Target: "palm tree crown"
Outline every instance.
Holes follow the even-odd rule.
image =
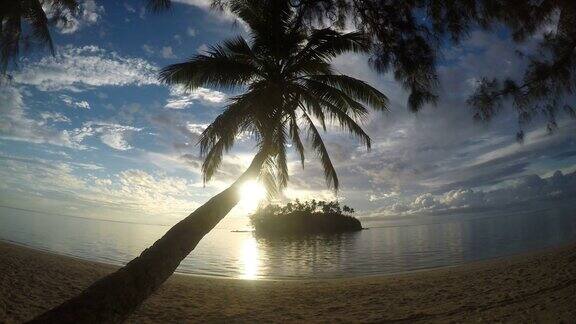
[[[320,158],[328,185],[337,191],[338,187],[337,175],[315,121],[326,131],[326,121],[336,123],[356,137],[369,149],[370,138],[358,123],[368,112],[367,106],[377,110],[387,110],[387,96],[361,80],[337,73],[330,67],[330,60],[345,52],[363,52],[370,49],[370,39],[363,34],[356,32],[342,33],[329,29],[307,29],[301,24],[301,20],[290,7],[289,1],[267,0],[236,1],[231,10],[250,28],[250,41],[238,37],[212,47],[205,53],[194,56],[186,62],[168,66],[161,71],[160,79],[167,84],[185,86],[188,90],[204,86],[229,90],[244,87],[245,92],[231,99],[225,109],[201,135],[200,150],[205,159],[202,168],[204,181],[209,181],[222,161],[223,153],[231,149],[238,134],[245,132],[252,134],[257,141],[259,153],[265,156],[260,177],[271,193],[287,186],[288,176],[286,150],[288,142],[292,143],[304,165],[304,147],[301,137],[301,126],[305,127],[312,147]]]

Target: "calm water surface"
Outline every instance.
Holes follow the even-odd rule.
[[[561,244],[576,240],[576,214],[567,206],[551,205],[529,213],[513,209],[497,212],[472,213],[447,216],[427,216],[362,222],[368,229],[357,233],[329,236],[316,236],[307,238],[274,240],[255,238],[251,232],[230,232],[238,226],[226,222],[206,236],[195,250],[182,263],[177,271],[183,273],[249,279],[288,279],[348,277],[395,273],[444,266],[456,265],[471,261],[509,255]],[[62,254],[113,264],[125,264],[169,230],[168,226],[112,222],[53,215],[0,207],[0,239]]]

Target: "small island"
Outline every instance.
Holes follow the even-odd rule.
[[[284,235],[300,235],[353,232],[362,230],[361,222],[356,218],[352,216],[354,209],[345,205],[341,207],[337,201],[318,201],[314,200],[302,202],[297,200],[283,206],[272,204],[259,208],[255,213],[250,216],[251,225],[253,226],[255,234],[261,236]]]

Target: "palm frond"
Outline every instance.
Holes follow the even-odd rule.
[[[388,109],[388,100],[387,96],[367,83],[349,76],[340,74],[338,75],[313,75],[308,77],[308,78],[337,88],[353,98],[357,99],[376,110],[387,111]]]
[[[78,12],[78,0],[13,0],[7,1],[5,0],[0,2],[0,73],[6,74],[10,62],[16,63],[22,47],[26,48],[34,41],[43,47],[47,47],[53,56],[55,53],[54,46],[50,32],[50,26],[58,22],[65,21],[70,15],[75,16]]]
[[[211,87],[221,89],[231,89],[246,84],[252,80],[258,75],[258,71],[255,67],[246,51],[248,46],[243,39],[237,38],[226,43],[225,46],[215,46],[210,49],[207,54],[203,54],[197,55],[188,61],[184,63],[170,65],[162,69],[159,75],[160,81],[167,84],[178,84],[184,86],[189,89],[194,89],[200,87]]]
[[[20,36],[22,32],[21,27],[21,19],[20,15],[11,15],[5,18],[7,19],[1,21],[2,25],[2,31],[0,43],[0,66],[2,74],[6,73],[7,68],[10,61],[18,56],[19,52],[19,44]]]
[[[247,94],[233,99],[233,102],[227,106],[225,110],[204,130],[200,136],[199,145],[200,143],[200,154],[203,156],[208,153],[211,149],[220,139],[225,137],[232,133],[235,135],[242,132],[248,131],[253,122],[251,109],[253,109],[251,97]]]
[[[316,96],[303,86],[299,85],[293,85],[292,87],[294,92],[298,95],[300,99],[299,106],[310,114],[314,116],[320,123],[324,131],[326,131],[326,120],[324,112],[320,103],[320,97]]]
[[[289,120],[290,126],[290,135],[291,139],[300,158],[302,168],[304,168],[305,156],[305,149],[300,137],[300,130],[298,124],[296,113],[293,110],[290,114],[290,122]]]
[[[290,75],[325,75],[334,74],[330,64],[324,60],[319,58],[311,58],[306,60],[300,60],[296,62],[287,62],[285,67],[284,73]]]
[[[267,195],[269,199],[275,198],[280,194],[281,190],[278,184],[276,169],[277,169],[276,162],[274,157],[268,155],[263,164],[258,177],[259,179],[266,189]]]
[[[330,101],[318,96],[313,93],[309,95],[306,91],[301,93],[303,103],[311,103],[326,113],[322,116],[328,115],[331,122],[337,121],[337,123],[341,128],[359,139],[362,144],[366,145],[367,149],[370,150],[371,146],[371,140],[360,125],[349,115],[349,111],[346,106],[339,100],[335,104]],[[302,109],[308,111],[305,106],[302,105]],[[358,117],[363,117],[361,113]]]
[[[231,149],[236,139],[236,135],[249,130],[252,124],[250,100],[245,100],[245,97],[238,97],[201,133],[199,142],[200,148],[200,155],[204,157],[204,162],[202,166],[203,181],[208,182],[214,175],[221,163],[223,154]]]
[[[255,56],[250,46],[243,37],[238,36],[234,38],[224,41],[224,44],[219,50],[224,56],[229,55],[234,55],[239,58],[242,57],[245,59],[254,59]]]
[[[277,175],[277,181],[279,188],[284,188],[287,186],[289,178],[287,162],[286,149],[286,132],[283,125],[280,125],[276,132],[275,144],[276,158],[277,163],[276,167]]]
[[[294,40],[290,41],[290,19],[293,13],[289,1],[273,1],[251,0],[238,0],[230,2],[228,7],[230,11],[234,13],[250,27],[254,50],[260,54],[277,57],[281,56],[287,49],[295,47],[291,44]]]
[[[297,65],[312,59],[330,60],[346,52],[357,52],[355,53],[367,52],[371,47],[371,42],[369,37],[363,33],[359,32],[343,33],[327,28],[325,29],[315,30],[310,36],[307,43],[291,60],[290,64]]]
[[[312,146],[316,151],[321,161],[324,172],[324,176],[328,187],[332,187],[337,192],[339,187],[339,182],[336,171],[333,165],[328,152],[325,146],[320,134],[317,129],[309,115],[308,115],[304,109],[302,109],[304,118],[308,126],[308,133],[310,141]]]
[[[148,11],[155,13],[159,13],[170,9],[172,5],[171,0],[148,0],[147,3],[146,7]]]
[[[367,133],[363,129],[360,125],[345,112],[342,108],[328,103],[325,107],[333,121],[337,121],[339,126],[344,130],[351,134],[358,139],[361,143],[365,145],[368,150],[372,149],[371,148],[371,140]]]
[[[48,19],[40,1],[36,0],[30,2],[30,7],[26,15],[26,16],[30,22],[33,37],[38,40],[49,48],[50,52],[54,55],[54,47],[52,39],[50,33],[49,28],[49,24]]]
[[[371,40],[367,34],[360,32],[341,33],[328,28],[314,31],[309,39],[309,46],[307,45],[308,50],[316,55],[326,59],[330,59],[347,52],[361,53],[369,51],[371,47]]]
[[[66,10],[70,12],[70,13],[74,15],[77,14],[79,7],[78,1],[76,0],[52,0],[50,1],[46,1],[43,3],[50,5],[51,9],[51,10],[55,10],[58,12],[62,12]]]
[[[233,137],[227,136],[228,137],[221,138],[213,145],[210,148],[204,159],[202,166],[203,183],[206,183],[212,178],[218,169],[222,161],[224,150],[228,151],[231,147],[233,142]]]
[[[359,118],[363,118],[368,114],[368,110],[360,103],[352,98],[344,92],[336,88],[324,83],[310,79],[303,79],[303,87],[310,93],[316,101],[326,102],[330,104],[346,110],[348,112]]]

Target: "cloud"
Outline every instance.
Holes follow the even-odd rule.
[[[157,173],[152,173],[137,169],[131,169],[96,176],[89,172],[82,172],[88,166],[54,160],[34,159],[5,155],[0,155],[0,176],[3,180],[0,186],[4,196],[7,192],[13,192],[19,189],[34,193],[33,197],[35,203],[44,203],[46,207],[54,206],[55,212],[61,212],[62,204],[67,204],[83,210],[82,216],[120,220],[133,219],[137,222],[147,218],[156,223],[169,223],[187,214],[199,206],[193,191],[189,189],[196,184],[188,179]],[[23,205],[32,201],[25,201],[32,196],[21,197]],[[55,206],[54,201],[59,201]]]
[[[206,105],[215,105],[220,104],[225,101],[226,95],[222,92],[201,87],[190,91],[187,90],[183,87],[178,86],[170,88],[170,95],[164,108],[175,109],[184,109],[192,106],[194,102],[199,101]]]
[[[173,52],[173,50],[171,46],[164,46],[166,47],[162,47],[161,52],[160,52],[162,57],[166,59],[172,59],[177,57]]]
[[[186,151],[176,150],[168,153],[148,152],[144,153],[143,158],[165,172],[172,172],[175,170],[184,170],[192,173],[198,176],[202,174],[202,166],[204,159],[197,154]],[[224,156],[222,161],[221,166],[207,185],[212,189],[221,190],[227,187],[241,175],[248,167],[252,159],[252,155],[242,154],[229,154]],[[215,192],[211,190],[202,195],[209,195]],[[199,182],[196,186],[204,187],[203,183]]]
[[[174,59],[178,57],[174,54],[173,49],[171,46],[165,46],[159,49],[158,49],[153,46],[146,44],[145,44],[141,46],[143,50],[147,56],[154,56],[158,53],[158,56],[163,58],[166,59]],[[180,42],[180,37],[179,35],[175,35],[174,37],[177,42]]]
[[[0,89],[0,137],[6,139],[36,143],[44,143],[67,147],[76,148],[80,145],[74,141],[65,133],[48,126],[48,121],[57,122],[71,122],[67,117],[57,113],[47,112],[40,112],[40,120],[29,117],[26,112],[22,94],[17,88],[7,85],[3,85]]]
[[[124,2],[123,4],[125,9],[129,12],[131,13],[135,13],[136,12],[135,8],[128,3]]]
[[[155,51],[153,47],[147,44],[143,44],[145,45],[142,45],[142,49],[143,49],[146,55],[150,56],[155,54]]]
[[[62,113],[43,111],[45,112],[40,112],[40,116],[44,123],[52,122],[59,123],[70,123],[71,121],[68,117],[61,114]]]
[[[78,101],[69,96],[65,95],[61,95],[60,97],[65,104],[70,107],[75,108],[86,109],[90,109],[90,105],[87,101],[83,100]]]
[[[372,139],[372,149],[369,153],[354,139],[346,134],[333,132],[322,134],[338,173],[341,185],[340,197],[356,209],[393,215],[456,212],[522,201],[523,197],[563,197],[565,190],[549,189],[547,177],[549,170],[563,169],[566,174],[573,171],[575,146],[574,125],[563,125],[557,134],[547,137],[544,131],[528,129],[526,142],[521,146],[514,140],[516,117],[511,115],[498,116],[490,125],[473,124],[471,112],[465,104],[466,95],[473,90],[475,80],[484,75],[495,76],[517,73],[517,56],[507,39],[473,32],[470,41],[460,48],[451,48],[441,62],[440,75],[442,80],[441,99],[437,107],[427,107],[418,114],[408,113],[405,105],[407,94],[395,81],[392,74],[379,75],[369,68],[365,55],[345,54],[334,61],[335,70],[365,80],[384,92],[390,99],[390,114],[371,113],[362,124]],[[115,195],[120,188],[139,188],[152,186],[169,178],[166,174],[192,174],[193,178],[199,178],[202,160],[198,155],[196,144],[200,133],[218,109],[189,109],[193,105],[223,106],[228,96],[224,93],[203,88],[188,93],[184,88],[170,88],[163,108],[148,114],[148,103],[138,106],[115,102],[117,95],[104,98],[115,109],[104,112],[115,116],[105,118],[108,123],[79,119],[101,113],[95,109],[89,112],[65,111],[77,124],[72,128],[64,115],[27,109],[23,101],[26,87],[47,91],[86,91],[103,86],[119,87],[123,86],[156,85],[156,66],[143,59],[123,55],[93,46],[59,49],[57,57],[25,62],[21,72],[16,72],[15,80],[21,87],[16,94],[9,91],[1,98],[0,137],[39,143],[47,143],[79,149],[93,149],[92,144],[98,141],[114,150],[125,151],[137,146],[131,138],[149,132],[148,125],[137,128],[129,125],[144,125],[135,116],[143,116],[154,130],[154,143],[146,144],[122,156],[142,165],[128,167],[144,169],[124,174],[116,173],[97,178],[81,177],[81,182],[100,189],[103,195]],[[320,165],[312,150],[307,149],[306,170],[301,170],[293,150],[289,150],[290,185],[285,195],[290,198],[335,197],[326,189]],[[245,170],[254,151],[254,142],[243,141],[226,157],[216,181],[209,184],[211,189],[197,190],[193,198],[210,196],[214,187],[224,186]],[[111,197],[93,199],[109,206],[120,206],[122,202]],[[141,56],[148,50],[150,55],[161,56],[161,48],[143,45]],[[81,108],[83,100],[78,96],[63,103],[69,106]],[[188,181],[189,188],[203,188],[200,181]],[[151,148],[163,147],[161,152],[145,151]],[[154,191],[148,191],[147,195],[154,197]]]
[[[98,136],[102,143],[116,150],[125,151],[133,148],[128,142],[126,138],[133,132],[140,132],[142,128],[139,128],[111,123],[88,121],[83,124],[82,127],[66,132],[75,142],[80,143],[85,139],[92,136]]]
[[[186,125],[189,131],[193,134],[195,134],[200,135],[208,126],[208,124],[186,123],[188,124]]]
[[[113,129],[104,132],[100,137],[102,142],[112,148],[119,150],[128,150],[132,148],[127,142],[124,137],[125,136],[124,132],[118,131],[117,129]]]
[[[174,2],[190,5],[198,7],[204,9],[210,9],[212,4],[212,0],[175,0]]]
[[[186,33],[187,35],[191,37],[195,37],[197,34],[197,30],[195,28],[189,27],[188,26]]]
[[[428,193],[417,195],[413,200],[406,202],[393,201],[373,214],[380,216],[415,215],[426,214],[448,214],[465,212],[469,210],[475,211],[506,207],[529,203],[535,201],[541,202],[552,199],[570,199],[576,195],[576,171],[566,175],[557,170],[552,176],[545,178],[533,174],[521,177],[515,180],[507,186],[491,190],[485,190],[465,188],[454,189],[441,195],[435,195]]]
[[[43,111],[39,113],[40,119],[35,119],[27,116],[23,99],[20,91],[16,88],[9,86],[5,86],[0,89],[0,137],[6,139],[35,143],[40,144],[44,143],[76,149],[87,149],[88,147],[82,143],[88,138],[94,136],[99,136],[102,143],[114,149],[123,151],[133,148],[128,142],[127,137],[132,133],[142,131],[139,128],[111,123],[88,121],[78,128],[61,130],[51,127],[50,123],[71,123],[70,119],[60,113]]]
[[[209,51],[209,49],[208,45],[204,44],[202,44],[197,48],[197,52],[201,54],[205,54],[205,52]]]
[[[95,0],[85,0],[79,2],[79,14],[76,16],[74,16],[68,12],[65,12],[65,21],[58,21],[57,28],[60,33],[67,34],[73,33],[84,27],[91,26],[97,24],[101,17],[105,11],[103,6],[96,4]]]
[[[346,135],[331,133],[323,135],[339,175],[343,193],[357,197],[358,204],[366,204],[364,199],[373,197],[366,208],[375,208],[387,201],[395,201],[384,195],[396,191],[401,196],[410,196],[429,192],[434,195],[461,188],[473,188],[498,184],[532,172],[542,174],[538,168],[547,169],[543,161],[548,161],[560,152],[575,150],[574,124],[565,123],[557,134],[548,137],[543,130],[530,128],[527,132],[529,138],[523,146],[515,142],[516,116],[503,114],[487,125],[474,123],[471,112],[465,101],[474,86],[464,81],[486,75],[497,76],[518,74],[523,64],[515,52],[516,48],[505,38],[480,32],[473,32],[470,41],[460,48],[452,49],[448,58],[442,62],[439,70],[442,84],[440,101],[436,107],[427,107],[417,114],[407,113],[406,104],[407,93],[395,82],[392,74],[379,75],[370,69],[364,56],[349,54],[338,57],[334,62],[336,71],[362,79],[375,86],[389,96],[391,113],[385,114],[372,112],[363,126],[372,139],[372,150],[368,153]],[[293,173],[291,182],[317,183],[322,185],[320,168],[307,166],[307,171]],[[422,197],[421,203],[430,202]],[[359,192],[367,192],[361,198]]]
[[[399,193],[394,191],[390,191],[392,192],[388,192],[379,194],[370,194],[369,198],[369,201],[375,201],[387,199],[391,199],[390,198],[399,196]]]
[[[84,91],[101,86],[125,86],[134,85],[139,86],[160,84],[156,78],[157,67],[140,58],[123,57],[115,52],[109,52],[96,46],[88,46],[78,47],[66,46],[54,57],[45,57],[37,61],[29,62],[18,72],[14,74],[14,80],[20,84],[34,86],[41,91],[52,91],[67,90],[77,92]]]
[[[227,21],[232,21],[236,19],[234,15],[227,10],[223,11],[217,10],[212,9],[213,0],[174,0],[175,3],[179,3],[196,7],[204,10],[211,15],[210,16],[220,20]]]

